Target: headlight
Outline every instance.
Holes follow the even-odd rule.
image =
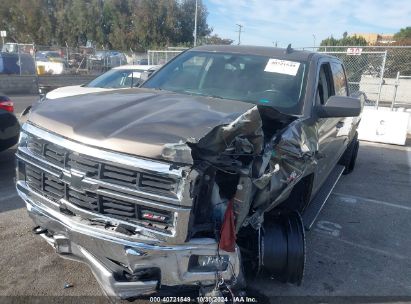
[[[26,133],[22,130],[20,133],[18,144],[20,146],[26,147],[27,145],[28,136],[27,133]]]

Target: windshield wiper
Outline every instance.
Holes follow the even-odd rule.
[[[211,95],[198,92],[192,91],[188,91],[184,90],[186,91],[182,91],[180,92],[187,93],[193,95],[202,96],[206,97],[222,99],[226,99],[226,98],[216,95]]]

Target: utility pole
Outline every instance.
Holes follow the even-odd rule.
[[[7,37],[7,32],[2,30],[1,32],[0,30],[0,35],[2,39],[2,47],[4,46],[5,42],[5,37]]]
[[[239,32],[238,39],[238,45],[242,44],[241,43],[241,36],[243,25],[239,24],[235,24],[239,27],[238,34]]]
[[[315,51],[316,38],[315,34],[312,34],[313,38],[313,43],[314,49]]]
[[[198,0],[196,0],[195,3],[195,11],[194,28],[194,48],[197,44],[197,20],[198,16],[197,18],[198,10]]]

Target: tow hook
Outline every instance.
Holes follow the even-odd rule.
[[[40,235],[38,234],[43,234],[47,232],[47,229],[41,227],[41,226],[37,226],[33,228],[32,231],[35,234]]]

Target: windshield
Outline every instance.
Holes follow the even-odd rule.
[[[115,88],[134,87],[141,83],[141,75],[145,70],[138,69],[132,70],[128,69],[121,70],[123,69],[113,69],[101,75],[86,85],[84,87],[108,88]]]
[[[141,87],[165,90],[187,94],[200,95],[228,99],[233,99],[261,105],[272,106],[283,112],[293,114],[301,114],[301,102],[304,92],[304,81],[306,73],[306,63],[294,61],[281,60],[263,56],[190,51],[182,54],[165,66],[144,83]]]

